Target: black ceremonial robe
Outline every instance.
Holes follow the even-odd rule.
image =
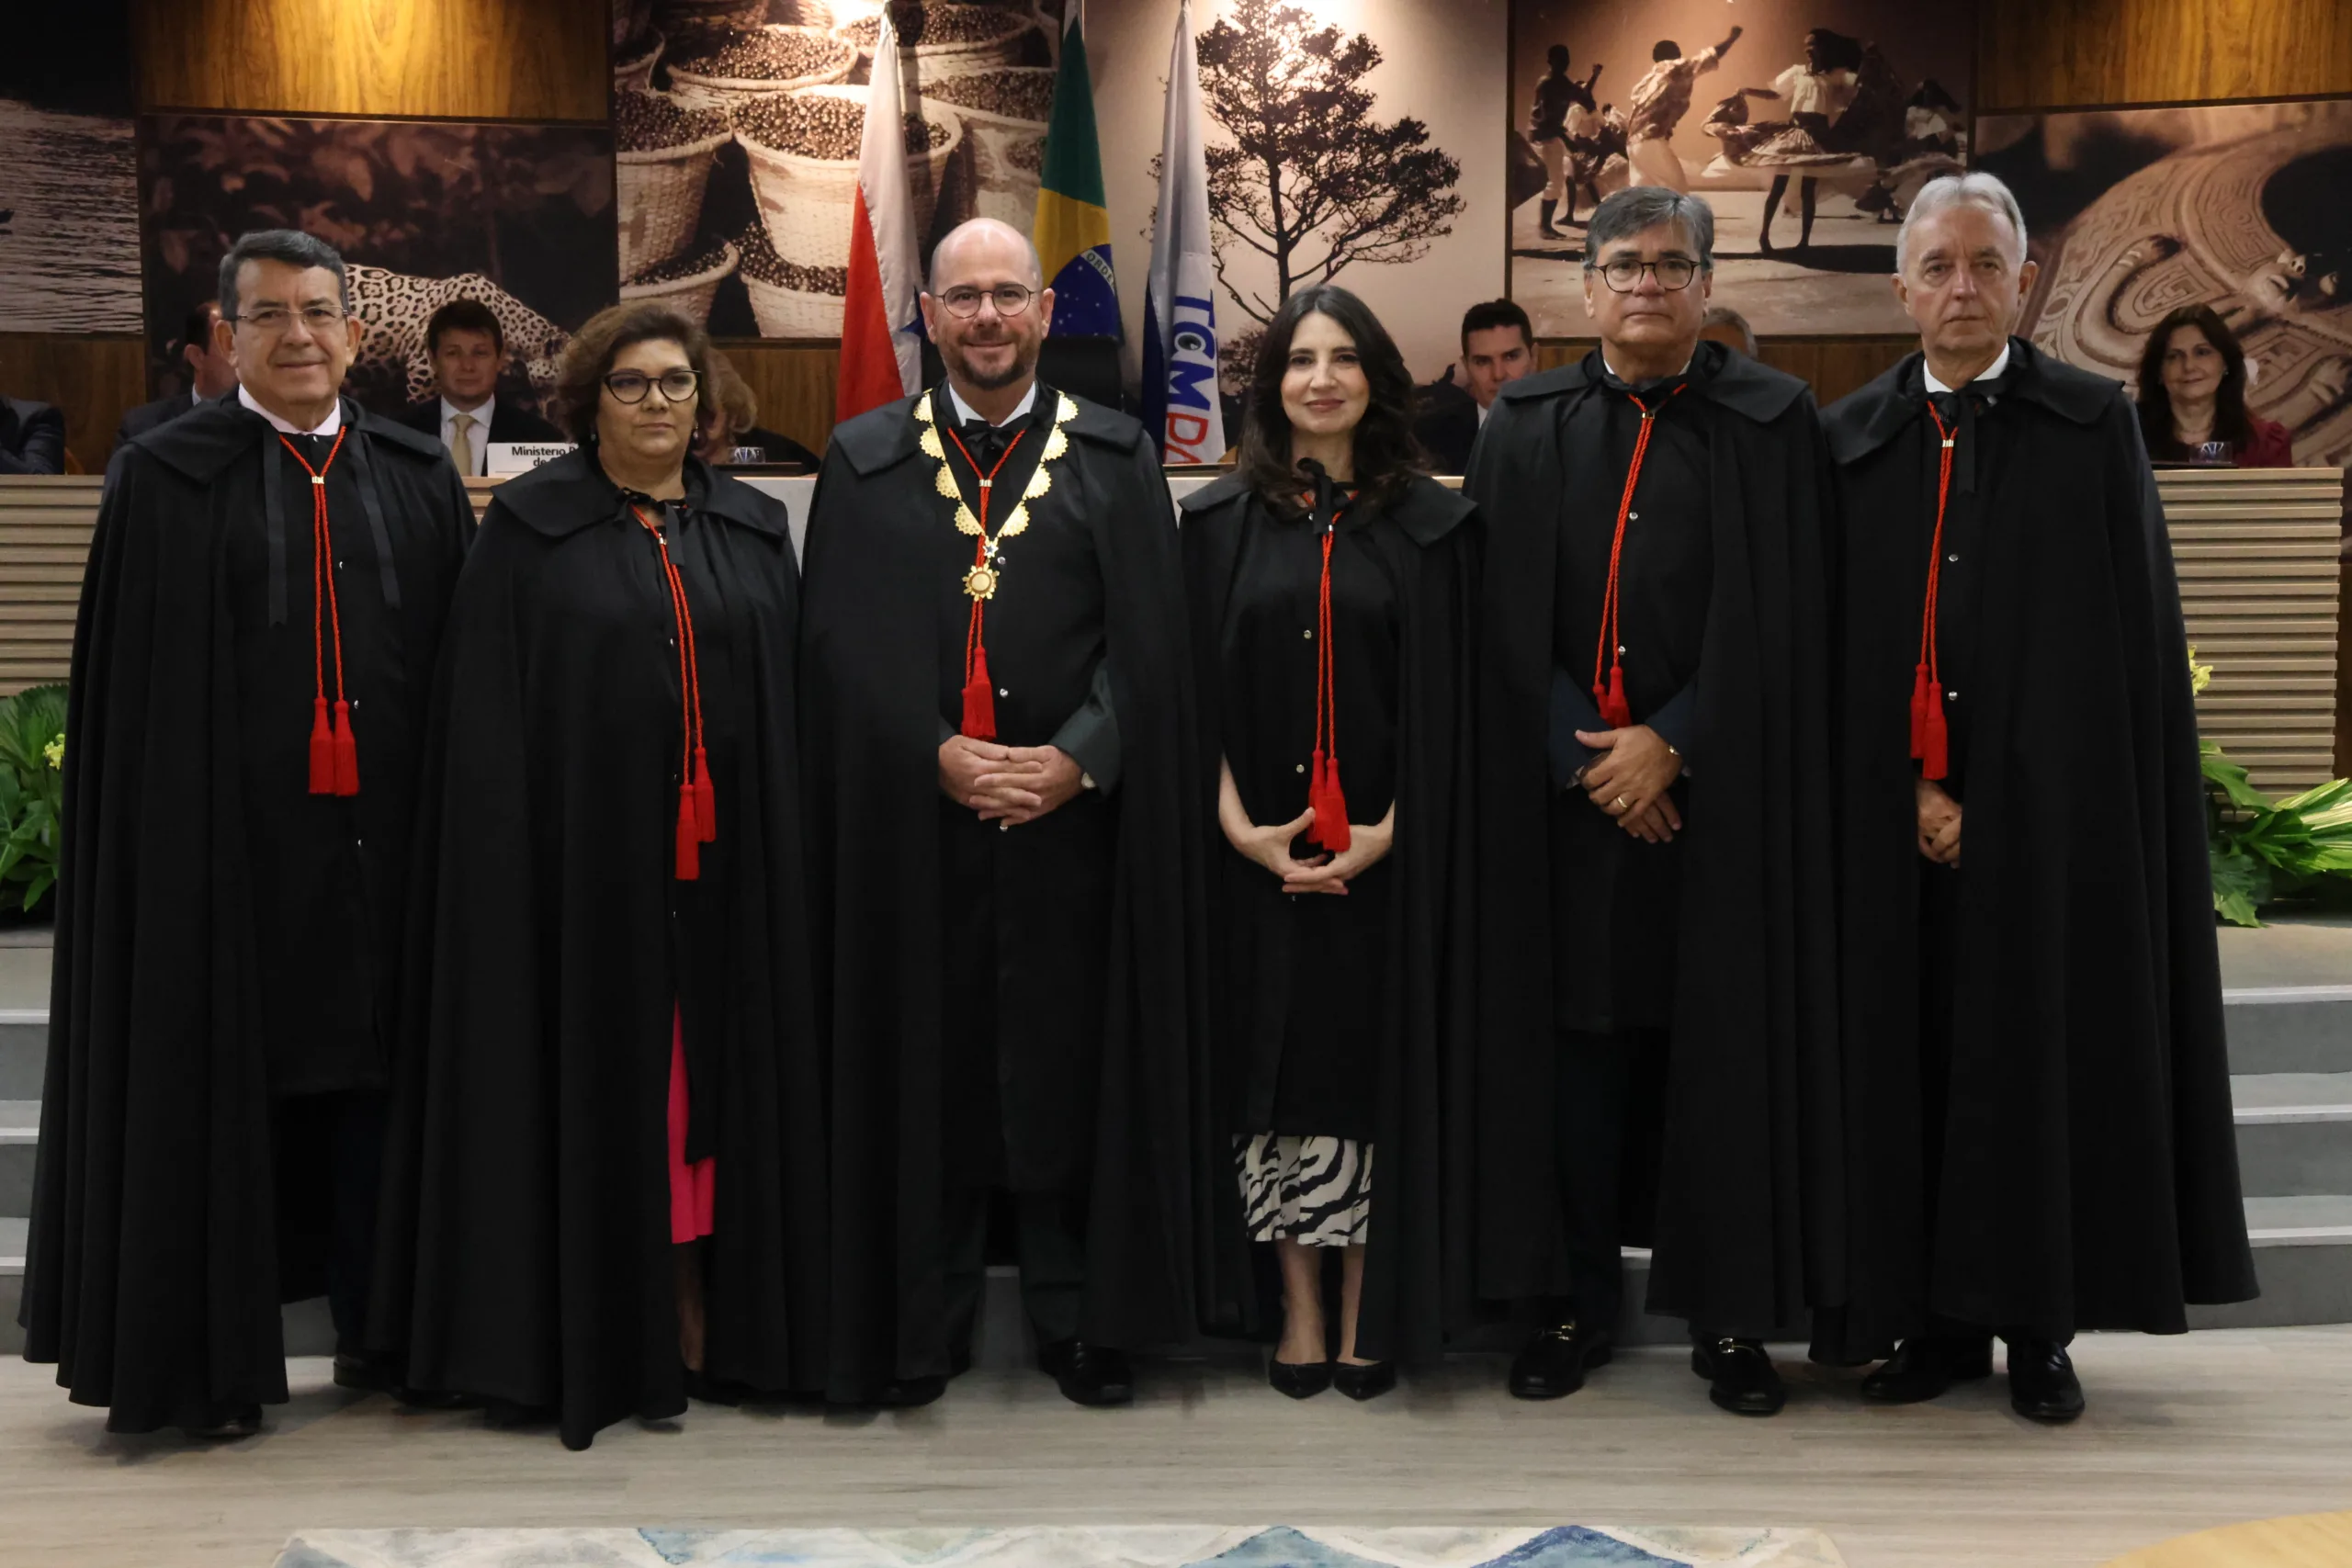
[[[1947,788],[1964,808],[1960,868],[1931,864],[1917,852],[1908,728],[1939,456],[1917,354],[1827,412],[1842,515],[1841,877],[1856,1317],[1885,1338],[1922,1332],[1933,1318],[2062,1340],[2079,1328],[2182,1332],[2185,1303],[2231,1303],[2256,1294],[2237,1176],[2195,716],[2172,551],[2132,406],[2117,387],[2015,341],[1996,396],[1973,398],[1955,452],[1939,625],[1954,747]]]
[[[347,436],[325,487],[361,792],[350,798],[309,794],[308,755],[316,670],[311,482],[263,418],[224,399],[148,433],[117,453],[85,573],[73,660],[50,1046],[22,1318],[29,1359],[55,1361],[75,1402],[108,1406],[111,1430],[214,1425],[247,1406],[287,1399],[279,1303],[324,1290],[327,1238],[280,1210],[330,1181],[316,1156],[298,1157],[275,1134],[300,1132],[300,1097],[381,1089],[394,1026],[411,822],[428,694],[445,609],[475,525],[462,486],[437,445],[343,402]]]
[[[683,1027],[691,1112],[685,1158],[715,1158],[715,1231],[706,1242],[707,1373],[764,1392],[812,1390],[821,1382],[824,1247],[822,1089],[809,1015],[795,730],[797,577],[783,505],[694,459],[669,547],[691,608],[718,831],[691,882],[673,876],[681,727],[681,673],[669,592],[654,541],[584,450],[501,486],[456,594],[433,708],[401,1078],[390,1132],[373,1338],[404,1358],[409,1382],[555,1410],[568,1446],[628,1416],[665,1416],[684,1410],[669,1223],[667,1102],[674,1011]]]
[[[1843,1193],[1839,1190],[1824,560],[1821,534],[1827,458],[1804,383],[1711,344],[1699,344],[1679,416],[1704,429],[1712,577],[1690,702],[1696,761],[1687,780],[1669,1024],[1671,1045],[1648,1306],[1721,1334],[1759,1336],[1843,1302]],[[1612,524],[1624,471],[1580,472],[1567,461],[1570,423],[1586,399],[1603,396],[1598,357],[1507,385],[1488,418],[1464,490],[1487,520],[1479,716],[1480,988],[1476,1265],[1480,1293],[1490,1298],[1555,1297],[1566,1292],[1554,1145],[1555,1021],[1562,999],[1596,982],[1600,956],[1556,942],[1553,798],[1560,788],[1547,753],[1559,617],[1589,612],[1557,603],[1563,507],[1600,505]],[[1589,683],[1589,661],[1566,676]]]
[[[1114,792],[1087,792],[1040,821],[1002,831],[940,796],[936,750],[954,720],[972,541],[956,532],[909,399],[837,428],[824,460],[806,541],[803,714],[818,989],[832,1064],[833,1348],[828,1392],[842,1402],[871,1401],[894,1381],[946,1373],[942,1192],[976,1144],[969,1123],[993,1116],[1015,1182],[1049,1179],[1087,1192],[1081,1338],[1131,1348],[1182,1339],[1193,1328],[1194,1038],[1203,1026],[1201,798],[1181,567],[1167,490],[1150,445],[1135,421],[1081,400],[1027,538],[1007,542],[1006,575],[985,620],[1001,742],[1047,744],[1107,666],[1122,763]],[[975,979],[958,944],[975,941],[975,908],[993,938],[993,962]],[[995,1081],[996,1104],[956,1097],[976,1077]],[[1048,639],[1037,628],[1058,623],[1080,632]],[[1046,423],[1057,393],[1038,389]],[[1072,618],[1073,594],[1095,613]]]
[[[1358,1351],[1371,1359],[1434,1358],[1464,1315],[1468,1269],[1444,1255],[1443,1239],[1464,1228],[1447,1208],[1467,1199],[1469,1029],[1472,975],[1471,680],[1479,541],[1476,510],[1435,480],[1421,479],[1386,505],[1358,500],[1342,518],[1333,557],[1333,637],[1343,785],[1354,822],[1376,822],[1395,802],[1395,839],[1390,857],[1352,883],[1347,897],[1286,896],[1272,875],[1218,840],[1210,861],[1214,1043],[1207,1078],[1217,1119],[1198,1159],[1225,1177],[1215,1191],[1217,1265],[1207,1327],[1230,1334],[1272,1328],[1249,1292],[1234,1137],[1264,1131],[1353,1136],[1372,1143],[1374,1166]],[[1252,822],[1290,821],[1305,809],[1315,730],[1316,627],[1321,547],[1308,518],[1278,516],[1239,477],[1227,477],[1186,498],[1182,533],[1206,762],[1226,759]],[[1305,1077],[1295,1097],[1323,1116],[1289,1125],[1283,1087]]]

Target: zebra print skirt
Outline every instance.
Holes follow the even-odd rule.
[[[1342,1247],[1367,1243],[1374,1150],[1372,1144],[1334,1136],[1293,1136],[1264,1133],[1236,1140],[1237,1165],[1249,1235],[1253,1241],[1289,1240],[1306,1246]]]

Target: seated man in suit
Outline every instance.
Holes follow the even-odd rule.
[[[0,475],[56,475],[65,471],[65,428],[62,412],[51,404],[0,396]]]
[[[410,407],[400,421],[411,428],[438,438],[463,476],[487,474],[488,447],[494,443],[562,442],[566,439],[548,420],[496,396],[499,376],[506,359],[503,329],[490,307],[478,300],[459,298],[443,306],[433,314],[426,328],[427,350],[440,396]]]
[[[1505,298],[1475,305],[1465,313],[1461,329],[1462,356],[1448,377],[1421,389],[1415,434],[1429,456],[1433,473],[1457,475],[1466,471],[1471,447],[1501,386],[1532,373],[1535,369],[1532,324],[1524,309]]]
[[[239,383],[228,333],[218,329],[220,315],[217,301],[209,299],[187,315],[175,354],[188,372],[188,388],[132,409],[124,415],[115,437],[117,446],[165,423],[200,403],[228,395]]]

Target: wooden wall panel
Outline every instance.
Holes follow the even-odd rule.
[[[133,0],[140,106],[258,113],[602,121],[607,116],[607,0]]]
[[[2222,98],[2352,93],[2352,6],[2344,0],[1979,0],[1978,110]]]
[[[757,398],[760,425],[792,437],[820,456],[828,444],[834,419],[840,351],[834,346],[770,344],[751,340],[727,341],[720,345]]]
[[[13,694],[28,686],[67,679],[78,598],[99,501],[99,476],[63,478],[11,476],[0,484],[0,695]]]
[[[102,472],[123,413],[147,400],[144,342],[136,336],[81,336],[39,333],[0,333],[0,393],[55,404],[66,413],[68,451],[87,473]]]

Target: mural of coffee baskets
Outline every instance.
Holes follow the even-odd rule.
[[[682,108],[667,95],[639,90],[615,94],[614,112],[620,276],[626,280],[676,257],[696,231],[716,152],[733,137],[729,118],[722,110]]]
[[[772,24],[753,30],[695,35],[690,54],[683,45],[673,49],[667,65],[674,97],[686,107],[732,109],[755,99],[822,84],[842,82],[857,58],[854,46],[813,28]]]
[[[1030,12],[986,5],[948,3],[922,6],[892,5],[889,15],[898,31],[908,81],[920,86],[938,78],[1018,64],[1035,17]],[[861,82],[868,75],[882,18],[876,12],[837,27],[834,35],[857,46],[858,61],[851,79]]]
[[[769,10],[769,20],[831,30],[880,12],[882,0],[775,0]]]
[[[614,51],[613,81],[615,93],[649,89],[655,66],[664,46],[664,37],[655,29],[625,45],[616,46]]]
[[[755,100],[734,111],[735,132],[748,157],[751,183],[761,220],[780,258],[805,267],[846,267],[867,89],[831,85]],[[921,116],[908,115],[909,174],[919,235],[928,235],[948,168],[965,137],[961,117],[944,105],[926,104]]]
[[[707,321],[719,285],[737,270],[741,260],[738,246],[723,240],[707,251],[667,262],[624,282],[618,290],[621,301],[655,300],[675,308],[699,325]]]
[[[769,0],[660,0],[655,8],[656,22],[673,37],[688,32],[751,29],[759,27],[767,17]]]
[[[967,144],[967,164],[974,187],[968,210],[1026,229],[1033,223],[1040,179],[1042,145],[1048,130],[1057,73],[1053,68],[1015,66],[966,73],[925,82],[920,92],[924,105],[948,104],[964,121]]]
[[[777,255],[763,230],[756,220],[741,236],[741,276],[761,336],[768,338],[839,338],[843,331],[847,267],[809,267],[788,262]]]

